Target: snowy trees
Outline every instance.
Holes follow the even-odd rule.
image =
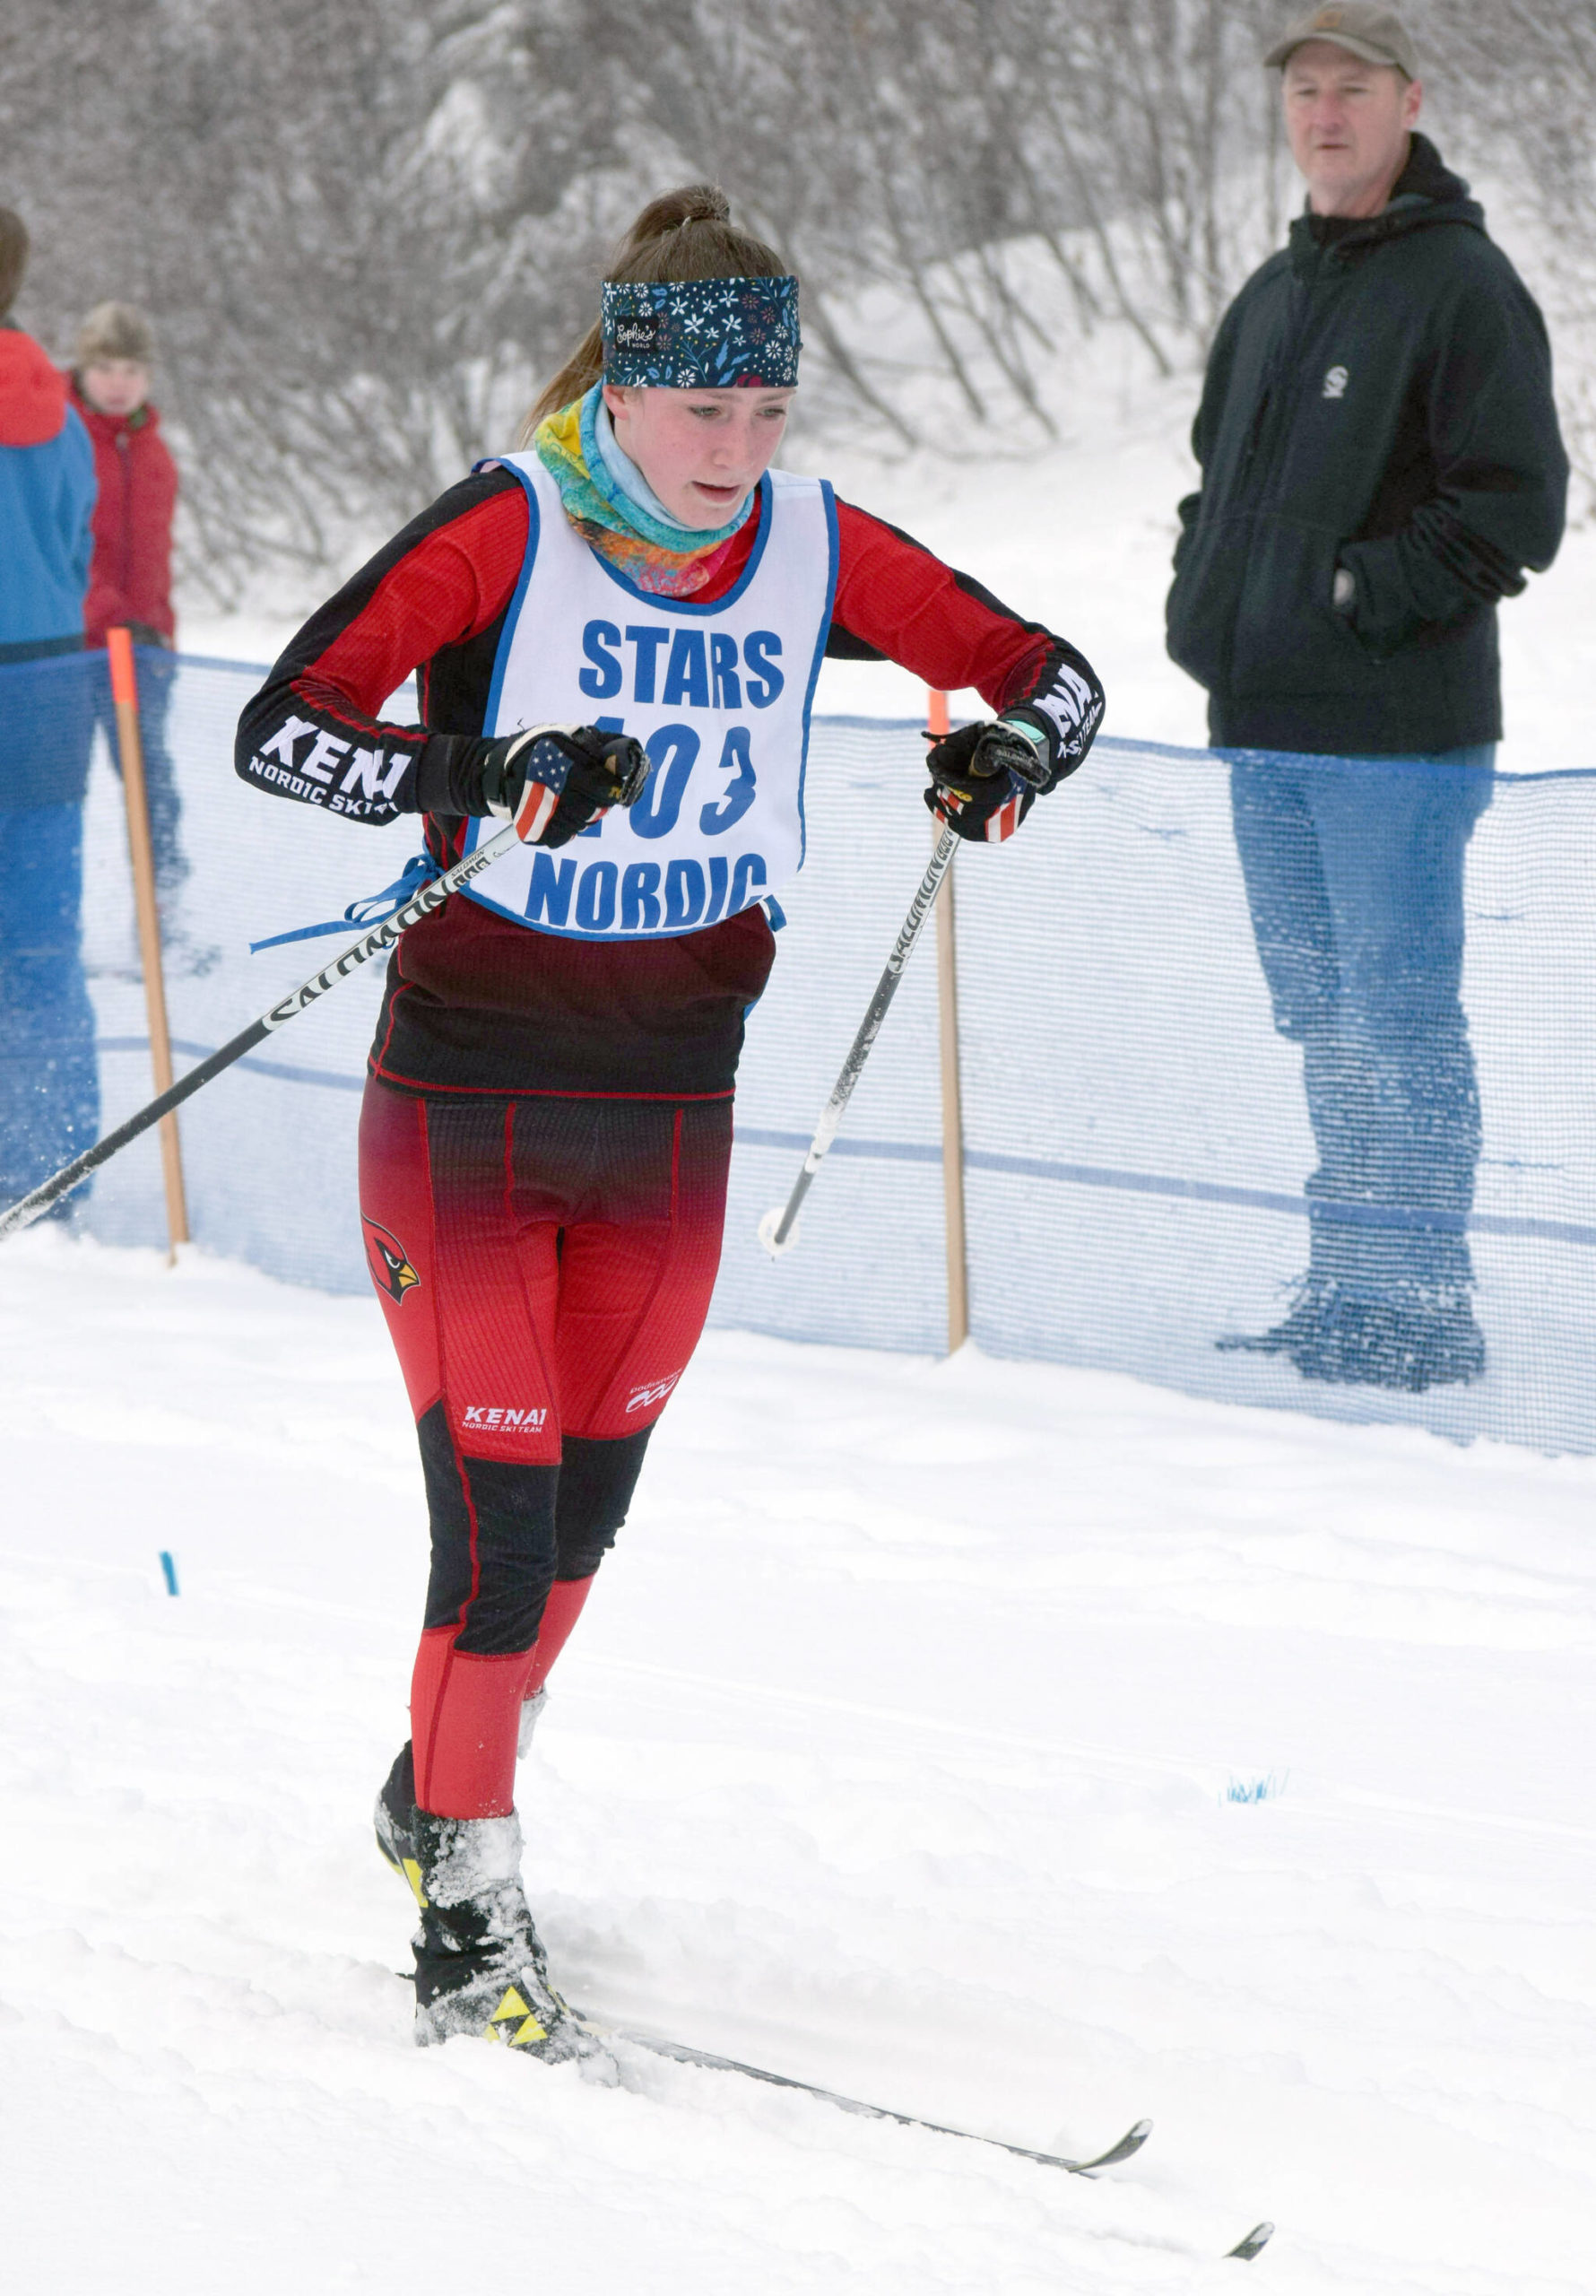
[[[399,523],[456,474],[514,418],[533,363],[560,334],[587,282],[586,243],[537,233],[536,225],[607,152],[570,96],[579,68],[550,11],[513,45],[410,0],[279,0],[264,11],[224,0],[75,0],[46,12],[10,0],[0,21],[0,182],[34,227],[35,257],[23,317],[62,347],[80,310],[111,291],[150,309],[165,352],[156,389],[182,428],[187,515],[201,559],[223,592],[246,566],[279,555],[322,568],[339,560],[347,528]]]
[[[1542,260],[1525,266],[1549,319],[1570,451],[1589,500],[1596,497],[1596,145],[1590,126],[1596,110],[1596,12],[1587,0],[1431,0],[1421,27],[1440,39],[1444,61],[1442,98],[1488,158],[1509,197],[1510,210]],[[1470,152],[1463,172],[1480,171]]]
[[[520,407],[585,319],[601,250],[645,196],[672,177],[714,175],[804,274],[808,407],[874,426],[888,445],[1002,432],[1039,442],[1056,421],[1056,381],[1082,331],[1117,323],[1156,371],[1195,364],[1235,285],[1279,235],[1297,193],[1276,133],[1273,79],[1256,60],[1285,10],[1270,0],[0,0],[0,196],[27,213],[37,249],[21,316],[62,348],[81,310],[108,294],[146,304],[165,339],[160,392],[185,439],[191,546],[223,591],[264,558],[336,565],[353,536],[400,521],[512,428]],[[1586,124],[1596,91],[1596,25],[1586,0],[1422,0],[1410,11],[1427,57],[1444,136],[1465,172],[1514,189],[1529,221],[1558,235],[1554,322],[1596,340],[1596,192]]]

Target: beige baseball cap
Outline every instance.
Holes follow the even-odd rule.
[[[1263,57],[1265,67],[1282,67],[1298,47],[1317,40],[1331,42],[1371,65],[1396,67],[1410,81],[1418,78],[1418,57],[1410,33],[1394,11],[1366,4],[1367,0],[1332,0],[1297,19]]]

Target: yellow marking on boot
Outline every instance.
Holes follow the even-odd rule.
[[[419,1907],[424,1910],[428,1908],[429,1901],[424,1891],[421,1871],[418,1861],[410,1857],[403,1857],[400,1862],[400,1869],[412,1889]]]
[[[511,1985],[489,2021],[486,2037],[515,2048],[548,2039],[547,2030],[532,2012],[519,1990]],[[517,2028],[513,2034],[507,2030],[513,2022]]]

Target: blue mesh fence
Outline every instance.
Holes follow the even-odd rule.
[[[990,1352],[1121,1370],[1201,1395],[1596,1451],[1596,774],[1489,778],[1418,764],[1385,769],[1212,756],[1109,740],[1007,848],[960,851],[956,878],[972,1333]],[[916,726],[838,718],[816,721],[808,783],[810,864],[788,895],[773,984],[750,1021],[716,1321],[817,1340],[937,1351],[946,1333],[935,969],[928,943],[915,958],[788,1257],[772,1264],[754,1239],[759,1215],[783,1199],[930,849]],[[169,1002],[180,1068],[228,1037],[338,943],[246,954],[250,938],[322,918],[395,875],[417,839],[412,823],[376,832],[260,799],[231,774],[231,727],[258,671],[186,658],[174,662],[152,771],[180,801],[156,827],[167,883]],[[39,1175],[18,1142],[47,1107],[57,1126],[117,1121],[152,1091],[118,784],[100,733],[81,803],[39,771],[49,801],[30,805],[24,741],[0,735],[13,857],[34,853],[0,944],[8,1030],[0,1084],[0,1195]],[[195,1239],[288,1279],[351,1291],[365,1282],[354,1218],[354,1120],[379,981],[356,978],[195,1099],[180,1120]],[[155,1243],[163,1234],[158,1156],[145,1141],[106,1168],[81,1217],[104,1240]],[[0,668],[0,726],[88,747],[93,709],[39,709],[43,670],[65,691],[70,671]],[[83,923],[65,939],[57,895],[81,845]]]

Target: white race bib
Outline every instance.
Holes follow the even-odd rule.
[[[803,780],[812,696],[830,621],[837,564],[837,518],[828,484],[772,469],[761,483],[760,528],[749,563],[731,593],[709,604],[644,592],[608,564],[568,523],[556,483],[533,453],[500,457],[526,489],[531,519],[525,563],[499,645],[483,730],[495,735],[541,723],[582,723],[631,735],[646,745],[655,770],[633,808],[615,808],[559,849],[521,846],[466,888],[466,895],[537,931],[585,939],[638,940],[688,934],[735,914],[792,880],[804,857]],[[500,824],[473,819],[464,850]]]

